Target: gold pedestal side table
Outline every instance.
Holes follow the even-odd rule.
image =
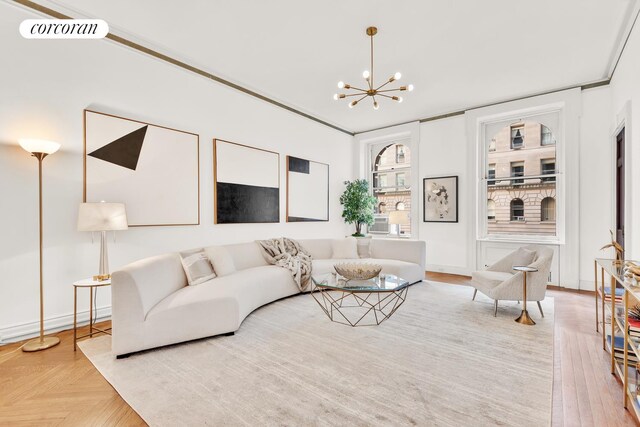
[[[77,349],[77,340],[87,337],[93,337],[93,335],[100,333],[111,335],[111,328],[104,329],[96,328],[93,324],[93,316],[94,306],[93,308],[94,293],[100,287],[111,286],[111,279],[107,279],[102,281],[96,281],[91,278],[87,278],[73,283],[74,291],[74,340],[73,347],[74,353]],[[89,333],[81,336],[77,336],[77,294],[79,288],[90,288],[89,329]]]
[[[527,273],[536,272],[539,270],[533,267],[525,266],[513,266],[513,271],[518,271],[523,273],[523,309],[520,316],[514,320],[520,324],[531,325],[536,325],[535,321],[529,316],[527,309]]]

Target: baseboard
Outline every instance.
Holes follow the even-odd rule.
[[[426,264],[426,270],[428,271],[440,273],[453,274],[457,275],[470,276],[472,272],[471,270],[465,267],[461,267],[442,265]]]
[[[579,290],[595,291],[595,284],[593,281],[587,280],[580,280],[579,283]]]
[[[0,345],[23,340],[39,336],[40,325],[38,321],[25,323],[13,325],[0,329]],[[50,334],[73,328],[73,313],[45,319],[44,325],[45,329],[45,334]],[[111,305],[97,308],[97,316],[96,321],[100,321],[109,320],[111,316]],[[78,325],[84,325],[89,323],[89,310],[79,311],[77,317]]]

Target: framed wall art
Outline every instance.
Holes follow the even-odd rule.
[[[238,223],[275,223],[279,222],[280,213],[279,208],[280,162],[278,153],[218,139],[214,139],[214,198],[215,202],[214,219],[215,224]]]
[[[423,204],[424,222],[433,222],[458,223],[458,176],[442,176],[444,177],[423,178],[423,189],[424,193]]]
[[[287,156],[287,194],[286,217],[289,222],[329,221],[329,165],[299,158],[291,156]]]
[[[199,214],[199,135],[100,112],[84,110],[84,188],[83,201],[88,202],[120,202],[126,205],[129,226],[197,225],[200,221]]]

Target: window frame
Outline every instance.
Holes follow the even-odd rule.
[[[517,125],[511,125],[510,128],[510,148],[513,150],[519,150],[525,148],[525,134],[524,132],[525,128],[524,124],[519,124]],[[521,134],[520,137],[521,141],[520,145],[516,146],[514,146],[514,129],[516,132],[516,134],[519,129]]]
[[[565,103],[561,101],[539,106],[507,111],[473,118],[473,133],[476,144],[470,159],[476,166],[476,190],[472,197],[476,213],[476,220],[473,229],[474,240],[478,242],[498,242],[544,244],[560,245],[565,244],[567,227],[565,218],[567,194],[565,190],[565,180],[564,171],[566,160],[565,153],[567,149],[565,138]],[[530,121],[540,123],[550,129],[554,136],[556,159],[555,183],[556,203],[556,235],[528,234],[489,234],[488,229],[487,208],[488,192],[487,179],[488,157],[489,153],[488,146],[491,140],[496,135],[494,130],[509,126],[516,122],[527,122]],[[540,176],[525,177],[525,179],[540,178]],[[510,178],[500,178],[501,182]]]

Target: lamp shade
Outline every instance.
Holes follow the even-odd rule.
[[[404,225],[409,225],[410,221],[408,211],[402,211],[398,210],[400,211],[393,211],[389,213],[389,224]]]
[[[80,203],[77,227],[78,231],[103,231],[124,230],[128,228],[125,206],[123,203],[110,203],[101,202],[97,203]]]
[[[21,147],[25,150],[31,153],[43,153],[48,155],[56,152],[60,148],[60,144],[52,141],[37,139],[31,139],[25,138],[18,141]]]

